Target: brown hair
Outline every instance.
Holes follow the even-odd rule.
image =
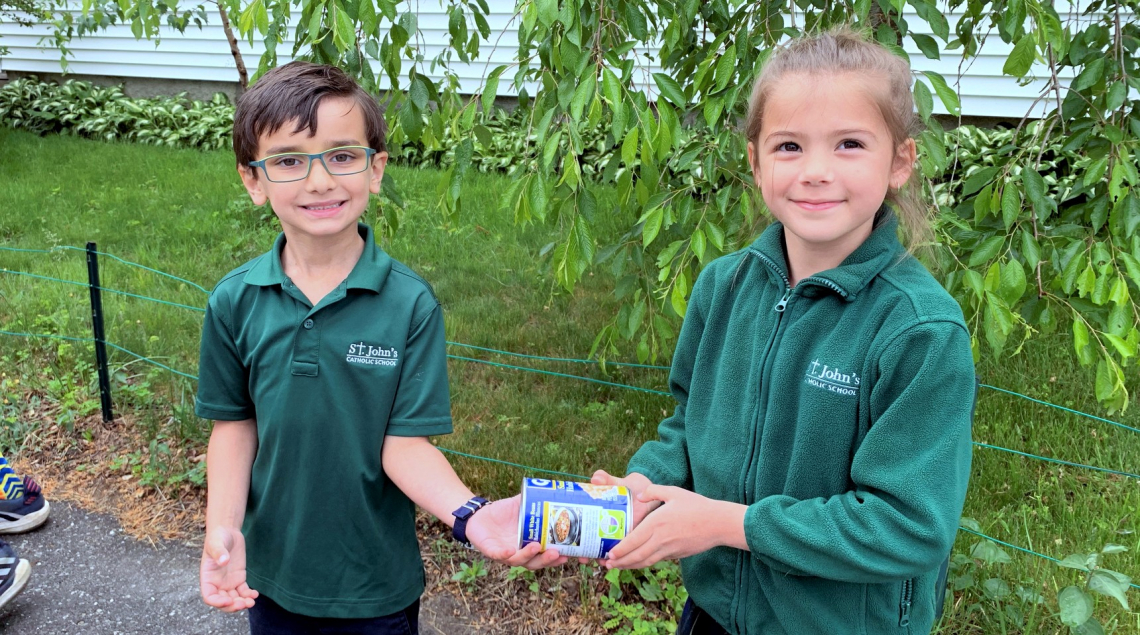
[[[745,122],[745,133],[748,141],[756,142],[759,136],[766,102],[780,79],[793,74],[815,75],[854,74],[872,79],[867,83],[869,96],[878,107],[889,131],[895,148],[921,132],[922,124],[916,113],[911,87],[912,75],[908,62],[864,34],[849,27],[838,27],[828,31],[799,37],[775,51],[765,64],[754,85]],[[926,240],[931,232],[929,209],[922,199],[915,168],[907,183],[897,190],[889,189],[886,199],[899,217],[904,231],[907,247],[912,250]]]
[[[294,61],[268,71],[246,92],[237,99],[233,130],[233,147],[238,166],[248,166],[249,162],[258,160],[259,142],[262,134],[272,134],[289,122],[296,121],[293,134],[308,129],[310,137],[316,133],[317,111],[321,102],[327,98],[350,98],[363,113],[368,146],[378,151],[386,151],[385,141],[386,127],[382,111],[375,99],[339,68],[302,61]]]

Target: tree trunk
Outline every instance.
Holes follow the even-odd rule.
[[[233,58],[234,58],[239,77],[240,88],[239,93],[248,88],[248,74],[239,47],[238,43],[231,27],[226,10],[220,1],[217,4],[223,28],[227,38]]]

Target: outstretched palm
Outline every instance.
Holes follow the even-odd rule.
[[[524,566],[530,569],[535,569],[564,563],[566,559],[554,550],[540,551],[541,546],[534,542],[523,549],[518,549],[518,519],[522,497],[517,495],[511,498],[495,501],[482,509],[471,517],[467,527],[467,536],[473,545],[488,558],[514,566]]]
[[[227,612],[238,611],[252,606],[258,592],[249,588],[246,579],[246,559],[244,539],[240,531],[231,528],[217,527],[206,538],[200,569],[200,588],[204,603]]]

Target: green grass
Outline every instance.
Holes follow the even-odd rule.
[[[267,249],[278,229],[265,210],[251,207],[237,180],[231,154],[103,144],[65,137],[44,138],[0,128],[0,246],[40,248],[97,241],[99,250],[177,275],[208,288],[226,272]],[[457,225],[448,225],[435,206],[440,173],[390,167],[407,204],[399,232],[383,247],[431,281],[445,307],[448,340],[539,355],[585,358],[596,333],[618,309],[607,273],[599,269],[569,295],[553,287],[541,249],[557,236],[553,228],[516,225],[498,203],[509,182],[498,175],[470,175],[464,216]],[[456,450],[580,475],[599,468],[619,471],[672,405],[665,397],[454,360],[449,365],[457,433],[438,441]],[[1117,542],[1131,549],[1106,561],[1106,565],[1138,577],[1140,482],[978,448],[974,454],[973,479],[964,515],[975,518],[988,535],[1059,558]],[[1134,473],[1140,470],[1140,435],[985,389],[981,390],[974,439],[989,444]],[[118,408],[136,411],[148,437],[200,447],[208,432],[207,423],[192,417],[193,384],[112,350]],[[983,382],[1105,417],[1092,395],[1093,375],[1075,362],[1066,335],[1035,340],[1018,356],[978,366]],[[201,313],[105,293],[108,341],[194,374]],[[0,355],[10,376],[22,376],[79,415],[98,409],[88,345],[0,336]],[[0,272],[0,329],[90,337],[87,289]],[[1025,630],[1006,626],[1000,610],[1018,601],[980,601],[972,590],[952,610],[942,633],[1065,632],[1046,610]],[[102,258],[102,286],[194,306],[206,302],[200,289]],[[1041,590],[1055,608],[1055,592],[1078,581],[1077,572],[1014,552],[1012,563],[983,567],[976,573],[978,588],[989,576]],[[0,268],[85,282],[85,259],[78,251],[41,254],[0,251]],[[453,456],[459,474],[478,491],[499,497],[516,491],[522,470]],[[490,357],[499,361],[662,389],[667,375],[659,370],[613,369],[608,377],[592,366]],[[1140,633],[1140,619],[1101,599],[1097,613],[1120,633]],[[16,451],[27,437],[14,405],[8,405],[0,447]],[[1109,418],[1140,428],[1136,405],[1127,414]],[[978,538],[962,533],[956,550],[966,554]],[[614,219],[606,230],[613,235],[633,219]],[[452,354],[488,358],[483,352],[451,348]],[[371,210],[366,219],[375,224],[379,211]]]

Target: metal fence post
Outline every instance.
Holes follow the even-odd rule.
[[[93,331],[99,383],[103,422],[111,422],[113,418],[110,382],[105,342],[103,314],[101,299],[101,292],[98,267],[98,256],[95,242],[87,242],[86,249]]]

